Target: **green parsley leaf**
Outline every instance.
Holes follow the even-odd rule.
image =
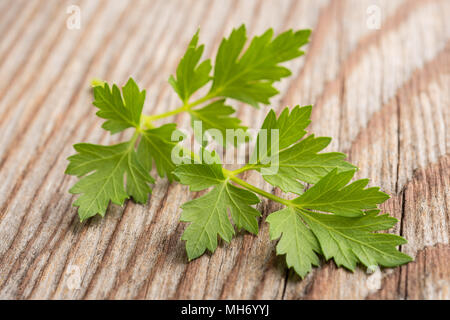
[[[172,86],[183,102],[187,103],[192,94],[205,85],[211,80],[210,73],[212,68],[210,60],[208,59],[198,64],[204,51],[204,45],[198,46],[199,30],[198,30],[191,40],[184,56],[181,60],[176,71],[176,78],[170,75],[169,82]]]
[[[216,57],[214,73],[213,83],[210,93],[219,96],[232,98],[249,104],[255,107],[260,103],[269,104],[269,99],[279,92],[271,84],[291,74],[290,70],[278,64],[295,58],[301,56],[304,52],[298,49],[307,43],[310,34],[310,30],[302,30],[294,32],[291,30],[284,32],[273,39],[273,29],[268,29],[263,35],[254,37],[247,50],[243,51],[247,38],[245,26],[243,24],[240,28],[234,29],[228,39],[223,39],[220,46]]]
[[[78,153],[68,158],[70,162],[66,170],[66,174],[74,175],[82,178],[71,188],[69,192],[75,194],[82,194],[73,204],[79,207],[78,213],[81,221],[82,221],[99,213],[103,217],[110,201],[121,206],[126,198],[133,197],[136,202],[145,203],[151,190],[148,184],[154,182],[154,179],[150,176],[148,172],[138,160],[132,141],[109,146],[106,146],[84,143],[74,145],[75,149]]]
[[[317,153],[324,149],[332,140],[327,137],[319,137],[315,138],[314,135],[310,135],[292,147],[284,150],[279,153],[279,158],[271,163],[279,168],[276,174],[263,175],[264,179],[271,184],[279,187],[286,192],[291,192],[299,194],[303,192],[304,186],[297,180],[312,184],[316,183],[319,179],[327,174],[331,170],[336,168],[340,170],[353,170],[356,168],[344,160],[345,154],[336,152],[322,153]]]
[[[98,116],[108,120],[101,126],[106,130],[110,131],[112,134],[117,133],[131,127],[139,127],[140,123],[141,114],[146,94],[145,90],[140,91],[134,80],[131,77],[122,89],[122,96],[119,89],[116,85],[112,85],[112,90],[106,82],[102,87],[97,80],[93,90],[95,99],[93,103],[96,107],[100,109],[97,113]]]
[[[222,170],[222,166],[219,164],[187,164],[185,165],[180,165],[175,169],[174,174],[179,180],[182,184],[189,185],[191,191],[200,191],[215,185],[219,184],[225,180]]]
[[[251,159],[256,159],[257,163],[266,163],[272,161],[279,153],[278,151],[286,148],[297,142],[306,134],[306,128],[309,124],[312,107],[308,106],[303,107],[295,106],[290,113],[288,108],[285,108],[278,119],[277,118],[274,110],[270,110],[265,119],[262,125],[261,130],[257,138],[257,144]],[[279,149],[272,151],[272,140],[277,137],[279,142],[274,145]],[[263,145],[267,145],[266,149],[261,149],[260,140],[262,140]],[[267,143],[261,139],[266,138]],[[279,136],[272,137],[275,133]]]
[[[275,240],[281,237],[276,248],[277,254],[281,255],[285,254],[288,267],[293,267],[297,274],[304,278],[311,270],[312,265],[319,266],[319,260],[315,252],[321,254],[320,245],[313,233],[304,223],[295,209],[288,207],[272,213],[266,219],[270,226],[270,236],[271,240]]]
[[[280,188],[285,192],[292,192],[298,194],[303,194],[304,186],[300,181],[312,184],[316,183],[324,176],[332,170],[336,168],[340,171],[355,170],[354,166],[345,161],[345,154],[336,152],[324,153],[319,153],[331,143],[331,138],[325,137],[315,137],[311,135],[301,140],[306,134],[306,128],[309,124],[312,107],[308,106],[302,107],[297,106],[290,111],[286,107],[277,119],[273,110],[267,115],[261,129],[266,130],[267,140],[267,150],[261,150],[256,148],[251,158],[256,160],[252,167],[262,173],[265,180],[271,184]],[[278,130],[278,144],[275,143],[279,150],[272,150],[273,130]],[[276,168],[276,172],[265,171],[263,170],[269,167]],[[261,134],[259,134],[257,140],[257,147],[260,145]]]
[[[408,262],[412,260],[409,256],[397,250],[395,247],[406,243],[405,239],[397,235],[381,233],[372,233],[372,231],[384,230],[393,227],[398,220],[385,214],[378,215],[379,210],[374,210],[363,216],[356,218],[351,218],[334,215],[311,212],[306,210],[301,210],[300,214],[309,226],[317,238],[321,246],[324,255],[327,260],[333,258],[338,266],[343,266],[348,269],[353,271],[356,267],[356,263],[360,262],[367,267],[373,268],[375,266],[394,267]]]
[[[203,138],[203,136],[205,131],[213,129],[219,130],[221,134],[224,139],[226,138],[226,130],[229,129],[235,129],[233,130],[241,129],[244,131],[248,128],[239,124],[242,122],[237,118],[229,116],[236,111],[230,106],[225,105],[225,101],[223,98],[222,100],[218,100],[200,109],[190,109],[189,112],[191,114],[192,122],[197,121],[201,121],[202,128],[202,132],[199,132]],[[217,141],[223,145],[224,145],[226,141]]]
[[[379,191],[379,187],[374,187],[363,189],[368,185],[369,179],[361,179],[348,184],[354,175],[356,171],[347,171],[338,173],[337,169],[333,169],[323,178],[299,197],[293,200],[293,203],[305,208],[333,213],[342,216],[351,217],[355,217],[363,215],[365,210],[377,208],[377,204],[381,204],[389,198],[388,194]]]
[[[82,178],[71,188],[70,193],[82,194],[73,204],[79,207],[78,213],[82,221],[97,214],[104,215],[110,201],[121,206],[126,198],[133,197],[136,202],[145,203],[151,190],[149,184],[155,182],[149,173],[152,169],[154,161],[158,173],[161,177],[166,176],[171,179],[171,173],[176,166],[171,159],[171,152],[176,143],[171,141],[172,134],[176,129],[176,124],[167,124],[160,127],[144,130],[140,128],[141,114],[145,97],[145,91],[141,91],[131,77],[122,89],[122,94],[116,84],[111,87],[106,83],[97,79],[92,82],[95,100],[93,104],[100,109],[96,114],[107,120],[102,127],[112,133],[119,132],[130,127],[136,127],[135,133],[130,141],[111,146],[106,146],[82,143],[74,145],[77,154],[68,158],[69,164],[65,172]]]
[[[142,132],[142,137],[138,147],[138,154],[144,166],[147,170],[151,170],[153,161],[154,161],[159,176],[162,177],[167,176],[170,181],[173,179],[172,172],[176,166],[172,160],[172,150],[177,143],[178,142],[172,141],[172,136],[176,128],[176,123],[170,123],[157,128],[148,129]]]
[[[183,234],[182,239],[186,241],[186,248],[189,260],[195,259],[204,253],[206,249],[214,252],[217,247],[217,239],[218,235],[227,242],[230,242],[235,232],[228,216],[228,210],[233,221],[239,229],[243,228],[251,233],[258,234],[258,228],[257,218],[261,213],[251,206],[260,202],[259,198],[253,193],[230,184],[221,171],[221,166],[216,164],[211,165],[201,164],[188,164],[177,167],[174,174],[179,178],[181,183],[190,185],[192,190],[199,190],[214,185],[214,188],[208,193],[199,198],[193,200],[183,204],[182,209],[181,221],[186,222],[191,222]]]
[[[277,254],[286,254],[286,259],[289,267],[293,267],[296,272],[303,278],[311,269],[311,265],[318,265],[316,253],[324,255],[327,260],[333,258],[338,266],[343,266],[351,271],[355,269],[357,263],[361,263],[367,267],[372,268],[378,266],[393,267],[412,261],[411,257],[397,250],[396,246],[407,243],[401,236],[389,234],[373,233],[375,231],[390,229],[398,220],[385,214],[378,216],[379,210],[373,210],[362,216],[355,218],[344,217],[331,214],[325,214],[291,208],[287,208],[269,215],[267,219],[270,225],[271,240],[275,240],[281,236],[280,242],[277,246]],[[311,240],[312,233],[317,240]],[[320,249],[315,245],[320,244]]]

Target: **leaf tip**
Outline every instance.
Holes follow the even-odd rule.
[[[106,83],[106,82],[98,78],[93,78],[91,81],[91,86],[92,88],[99,87],[104,87]]]

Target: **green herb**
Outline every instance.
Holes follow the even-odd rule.
[[[132,127],[136,130],[132,139],[126,143],[112,146],[77,144],[73,146],[79,154],[69,157],[69,165],[65,173],[81,178],[69,192],[76,194],[82,194],[73,204],[79,207],[78,213],[81,221],[99,214],[103,217],[110,201],[120,205],[131,196],[136,202],[145,203],[151,190],[149,184],[155,181],[149,174],[154,165],[159,176],[173,179],[172,171],[177,167],[171,158],[172,149],[177,144],[171,139],[176,130],[176,123],[171,123],[156,128],[154,121],[183,112],[188,112],[193,120],[202,121],[202,134],[208,129],[216,129],[225,134],[226,129],[246,129],[238,118],[231,116],[235,111],[231,106],[225,105],[225,98],[229,97],[242,101],[250,100],[256,107],[258,102],[269,104],[268,98],[277,93],[271,83],[291,74],[289,70],[279,65],[280,62],[290,60],[304,53],[298,49],[308,42],[309,31],[288,31],[274,38],[271,28],[261,36],[254,38],[246,51],[242,53],[246,38],[245,26],[241,26],[238,30],[233,30],[229,38],[222,41],[217,56],[214,74],[210,75],[212,67],[209,59],[200,62],[204,49],[204,45],[198,45],[199,31],[195,34],[177,68],[176,75],[169,78],[169,82],[182,101],[182,106],[166,113],[150,116],[142,114],[146,91],[141,91],[131,77],[121,91],[116,84],[111,87],[105,82],[95,78],[92,83],[95,98],[93,103],[99,110],[96,115],[106,120],[101,127],[113,134]],[[194,93],[212,81],[211,90],[204,96],[192,102],[188,101]],[[237,96],[238,86],[243,86],[242,96]],[[229,50],[233,50],[231,55],[225,54]]]
[[[269,215],[266,220],[270,225],[270,233],[272,241],[280,238],[277,248],[277,253],[286,255],[287,264],[303,277],[311,270],[311,266],[319,263],[318,254],[323,255],[327,260],[333,258],[337,265],[354,271],[357,262],[374,269],[377,265],[391,267],[411,261],[410,257],[397,250],[396,247],[407,242],[401,237],[389,234],[377,234],[372,232],[391,228],[398,220],[387,215],[378,215],[377,205],[387,200],[389,196],[376,187],[366,188],[369,179],[362,179],[349,183],[355,173],[355,167],[344,162],[342,154],[330,153],[316,153],[330,142],[330,138],[315,138],[311,135],[299,141],[307,133],[301,130],[309,123],[310,106],[301,108],[297,106],[291,112],[286,108],[277,119],[273,111],[269,112],[263,124],[262,129],[278,127],[280,136],[284,136],[285,140],[280,140],[280,167],[290,159],[298,159],[299,164],[290,174],[277,174],[265,176],[266,181],[274,185],[293,186],[294,192],[301,195],[290,201],[266,192],[251,185],[236,176],[240,173],[251,170],[260,171],[261,158],[274,156],[269,147],[261,157],[255,149],[257,164],[248,164],[234,171],[228,171],[223,167],[220,175],[220,165],[190,164],[178,166],[174,172],[182,184],[190,185],[192,190],[199,190],[215,185],[214,189],[207,194],[183,205],[182,220],[192,222],[181,238],[186,241],[187,254],[190,259],[196,258],[206,250],[214,251],[217,246],[217,234],[228,243],[234,233],[227,215],[227,207],[231,213],[231,218],[238,228],[243,228],[255,234],[250,224],[257,215],[247,205],[258,202],[251,199],[256,194],[285,205],[287,207]],[[245,189],[234,187],[233,192],[229,192],[232,181]],[[299,124],[299,130],[290,130],[292,122]],[[316,183],[307,190],[301,182]],[[275,177],[275,184],[269,177]]]
[[[336,168],[341,171],[354,169],[355,167],[344,160],[345,155],[337,152],[318,154],[331,142],[331,138],[325,137],[316,138],[312,134],[305,139],[301,140],[306,134],[306,127],[309,125],[312,106],[301,107],[303,108],[296,107],[290,113],[287,108],[283,111],[278,119],[273,111],[269,112],[262,126],[267,131],[268,147],[264,155],[260,155],[255,152],[251,157],[257,161],[249,168],[264,172],[263,169],[274,165],[279,169],[276,175],[263,174],[263,178],[272,185],[279,187],[285,192],[292,192],[298,194],[303,193],[304,185],[298,180],[311,184],[315,183],[328,172]],[[274,129],[278,129],[279,139],[279,152],[270,152],[271,140],[271,134]]]
[[[247,50],[242,52],[247,39],[245,26],[242,26],[238,29],[233,31],[228,39],[224,39],[220,45],[216,59],[213,83],[209,95],[219,95],[242,101],[258,108],[258,103],[269,104],[269,98],[279,93],[272,85],[274,81],[278,81],[285,77],[289,76],[291,73],[288,69],[278,64],[293,59],[302,55],[303,51],[299,50],[300,47],[307,43],[310,34],[310,30],[301,30],[294,33],[292,30],[285,32],[273,39],[273,29],[267,30],[263,35],[255,37],[251,42]]]
[[[234,228],[228,217],[228,210],[234,222],[238,228],[242,228],[254,234],[258,234],[258,222],[256,218],[260,216],[260,213],[250,205],[259,203],[259,199],[254,193],[237,187],[230,183],[229,179],[224,176],[220,165],[189,164],[180,166],[175,170],[175,174],[179,177],[181,182],[187,184],[191,184],[191,190],[198,190],[206,188],[210,186],[215,186],[212,190],[204,196],[188,202],[182,206],[183,212],[181,217],[181,221],[192,222],[185,231],[181,239],[186,241],[186,248],[189,260],[193,259],[203,254],[206,249],[213,251],[216,249],[218,235],[228,243],[234,234]]]
[[[346,162],[344,153],[322,152],[332,139],[307,134],[306,129],[310,122],[312,106],[287,108],[277,117],[273,109],[268,113],[256,140],[256,147],[247,164],[232,172],[224,168],[218,156],[203,149],[198,156],[188,149],[184,157],[192,162],[179,165],[173,161],[172,154],[177,143],[172,138],[180,135],[174,122],[156,127],[155,121],[183,112],[190,114],[192,122],[201,120],[202,134],[207,130],[216,129],[225,137],[227,129],[247,130],[234,115],[235,110],[227,104],[227,98],[242,102],[258,108],[260,104],[269,104],[269,99],[278,93],[272,84],[290,75],[290,71],[279,63],[291,60],[303,54],[300,48],[308,42],[310,30],[288,31],[274,37],[272,29],[252,39],[246,49],[247,37],[244,25],[222,40],[213,67],[210,60],[202,60],[204,46],[199,44],[199,31],[195,34],[177,68],[175,75],[169,78],[169,82],[181,100],[181,106],[159,115],[142,115],[145,94],[131,78],[122,89],[98,79],[93,80],[94,104],[98,109],[97,115],[106,120],[101,127],[113,134],[132,128],[134,132],[130,140],[115,145],[107,146],[84,143],[73,145],[77,153],[70,157],[66,173],[80,178],[69,191],[80,195],[75,203],[81,221],[96,215],[104,215],[110,202],[120,205],[129,197],[140,203],[146,203],[155,179],[149,174],[154,169],[159,176],[188,185],[191,191],[210,190],[200,197],[185,203],[182,207],[181,221],[189,223],[183,235],[189,260],[197,258],[207,250],[214,252],[220,238],[229,243],[235,233],[235,226],[257,235],[260,212],[253,206],[261,202],[258,196],[283,204],[285,208],[269,215],[266,220],[269,224],[271,240],[279,240],[276,253],[286,255],[287,264],[303,277],[315,266],[319,265],[319,254],[339,265],[353,271],[359,262],[373,270],[377,265],[391,267],[411,261],[410,257],[397,250],[396,246],[406,243],[404,239],[395,235],[374,232],[391,228],[398,221],[384,213],[380,215],[377,206],[390,197],[375,187],[367,188],[368,179],[351,181],[357,168]],[[274,195],[252,185],[239,177],[245,171],[257,171],[265,181],[287,193],[294,193],[297,197],[292,200]],[[201,156],[209,158],[212,162],[200,163]],[[206,93],[194,100],[199,90]]]

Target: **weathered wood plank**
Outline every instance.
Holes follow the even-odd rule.
[[[77,299],[253,298],[276,299],[367,298],[450,299],[450,277],[446,263],[449,259],[450,113],[450,3],[445,0],[380,0],[375,3],[381,10],[381,28],[375,31],[367,27],[367,8],[374,3],[368,0],[196,1],[192,0],[84,1],[31,0],[27,1],[5,1],[8,10],[0,10],[0,73],[0,276],[0,297],[8,299],[64,298]],[[290,28],[312,28],[313,36],[305,56],[289,64],[294,74],[279,84],[280,95],[271,101],[276,111],[285,106],[314,104],[311,132],[335,138],[329,149],[347,152],[350,160],[361,168],[357,176],[371,178],[371,184],[380,186],[393,197],[383,207],[401,221],[392,232],[405,236],[410,241],[400,249],[416,257],[416,261],[401,268],[382,270],[368,276],[361,268],[353,274],[325,262],[302,281],[285,267],[284,258],[274,255],[275,242],[269,240],[267,224],[261,223],[258,237],[242,232],[229,244],[221,243],[216,252],[188,263],[180,237],[186,225],[179,222],[180,204],[199,195],[189,193],[186,187],[159,178],[147,205],[138,205],[128,201],[123,208],[111,205],[104,219],[96,218],[82,224],[78,221],[68,189],[77,180],[64,174],[67,156],[73,153],[72,144],[78,142],[115,143],[130,133],[111,136],[100,129],[101,120],[95,117],[89,82],[94,76],[122,84],[131,74],[147,91],[146,111],[150,113],[164,112],[180,104],[167,82],[193,33],[200,25],[202,42],[206,43],[206,55],[213,57],[223,36],[243,21],[253,36],[272,26],[277,32]],[[256,110],[238,105],[238,113],[247,126],[258,128],[268,110]],[[68,30],[66,7],[71,4],[79,5],[83,16],[80,30]],[[259,206],[265,216],[279,207],[264,200]],[[275,192],[255,175],[245,177],[268,192]],[[189,127],[189,118],[184,114],[174,118],[181,127]]]

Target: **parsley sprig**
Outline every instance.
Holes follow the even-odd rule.
[[[195,34],[169,83],[180,98],[182,104],[177,108],[158,115],[143,115],[145,90],[141,90],[131,77],[123,88],[97,80],[93,80],[94,106],[98,108],[97,115],[106,120],[101,127],[113,134],[132,128],[134,132],[130,140],[109,146],[84,143],[73,145],[77,153],[70,157],[66,173],[80,178],[69,192],[80,195],[75,203],[81,222],[98,214],[104,215],[110,202],[121,205],[130,197],[139,203],[146,203],[155,179],[149,174],[154,167],[158,175],[188,185],[192,191],[211,190],[202,196],[182,205],[181,221],[190,223],[182,236],[190,260],[197,258],[207,250],[213,252],[217,247],[219,237],[229,243],[235,233],[235,226],[257,235],[260,212],[254,207],[262,197],[282,204],[285,208],[271,214],[265,219],[269,223],[271,240],[279,239],[276,253],[286,255],[287,264],[303,277],[315,266],[319,265],[319,254],[352,271],[358,262],[372,269],[377,265],[392,267],[411,261],[410,257],[395,248],[407,241],[395,235],[374,232],[391,228],[398,220],[380,212],[376,207],[390,197],[375,187],[367,188],[368,179],[352,181],[356,168],[344,160],[345,154],[334,152],[322,152],[332,139],[307,134],[306,129],[310,122],[312,106],[287,108],[277,117],[273,109],[268,113],[257,139],[257,145],[263,131],[268,133],[268,140],[276,139],[270,135],[274,128],[279,134],[278,149],[255,150],[250,157],[251,161],[242,167],[232,171],[223,167],[216,154],[200,150],[216,160],[213,164],[199,163],[197,155],[188,150],[187,155],[195,162],[178,165],[171,160],[172,150],[178,144],[171,139],[177,129],[175,122],[160,126],[154,125],[158,120],[184,112],[188,113],[193,121],[202,121],[203,130],[216,129],[223,133],[228,129],[246,129],[234,115],[235,109],[227,104],[227,99],[243,102],[257,108],[262,104],[270,104],[270,98],[279,93],[272,84],[290,75],[290,70],[280,64],[302,55],[300,48],[308,42],[310,30],[287,31],[275,37],[272,28],[252,39],[248,45],[245,26],[240,26],[221,42],[213,65],[209,59],[201,60],[205,45],[199,45],[199,31]],[[265,181],[284,192],[297,195],[292,200],[269,193],[243,180],[241,174],[247,171],[257,171]],[[192,99],[206,85],[211,85],[203,96]],[[279,169],[275,174],[269,170],[274,164]]]
[[[292,200],[280,197],[258,188],[239,178],[240,173],[252,170],[261,173],[260,155],[256,148],[253,157],[259,160],[256,164],[247,164],[237,170],[229,171],[218,164],[184,164],[177,167],[174,172],[181,183],[191,186],[191,191],[198,191],[214,186],[209,193],[184,204],[181,221],[191,222],[182,237],[186,242],[188,258],[193,259],[203,254],[206,249],[213,251],[217,248],[217,235],[228,243],[234,234],[234,229],[228,217],[228,210],[235,225],[257,235],[258,230],[257,217],[261,216],[251,205],[259,202],[255,194],[284,205],[284,209],[270,214],[266,220],[270,226],[271,240],[280,239],[277,246],[277,253],[286,255],[287,264],[303,278],[311,269],[312,265],[319,265],[318,255],[322,255],[327,259],[333,259],[337,265],[353,271],[358,262],[372,269],[379,265],[391,267],[411,261],[410,257],[395,248],[406,242],[401,236],[373,232],[391,228],[398,220],[385,214],[380,215],[377,206],[387,200],[390,196],[380,191],[378,187],[366,187],[369,179],[362,179],[350,182],[356,172],[356,168],[343,160],[344,155],[340,153],[319,153],[330,143],[331,139],[307,135],[304,129],[309,124],[310,106],[302,107],[296,106],[290,113],[287,107],[277,119],[273,110],[269,112],[261,129],[279,129],[281,151],[278,155],[280,171],[273,175],[261,175],[273,186],[295,185],[294,191],[298,196]],[[287,163],[296,165],[287,167],[293,171],[283,173],[282,169]],[[316,182],[308,190],[302,182],[311,183]],[[263,157],[272,157],[274,152],[263,153]],[[292,130],[291,123],[295,123],[297,130]]]
[[[171,159],[171,152],[176,143],[170,140],[176,129],[176,123],[167,124],[159,127],[155,126],[154,121],[183,112],[190,113],[192,120],[202,120],[204,130],[216,128],[223,132],[227,129],[246,129],[238,118],[231,116],[236,111],[230,106],[225,105],[226,98],[246,102],[257,108],[259,103],[268,104],[269,98],[279,92],[272,86],[274,82],[290,75],[290,70],[278,64],[302,55],[300,48],[307,43],[310,34],[310,30],[288,31],[274,37],[272,28],[260,36],[254,37],[246,50],[243,49],[247,39],[245,25],[232,31],[228,39],[223,39],[216,56],[214,72],[211,76],[212,67],[209,59],[200,62],[205,45],[198,45],[199,31],[194,35],[176,70],[176,75],[169,78],[169,82],[182,101],[182,105],[176,109],[157,115],[146,115],[142,113],[145,97],[145,90],[140,91],[132,77],[121,90],[117,85],[110,86],[103,81],[96,79],[92,82],[94,94],[94,106],[99,109],[97,115],[106,120],[101,127],[113,134],[129,128],[135,128],[133,138],[125,145],[105,146],[90,144],[77,144],[73,147],[79,153],[69,158],[70,163],[65,173],[81,178],[69,192],[81,195],[73,205],[80,207],[78,211],[81,222],[97,214],[104,216],[109,202],[121,205],[130,197],[143,204],[151,190],[148,184],[155,181],[148,173],[155,163],[158,175],[173,180],[172,172],[176,168]],[[211,89],[202,97],[190,102],[193,94],[212,81]]]

